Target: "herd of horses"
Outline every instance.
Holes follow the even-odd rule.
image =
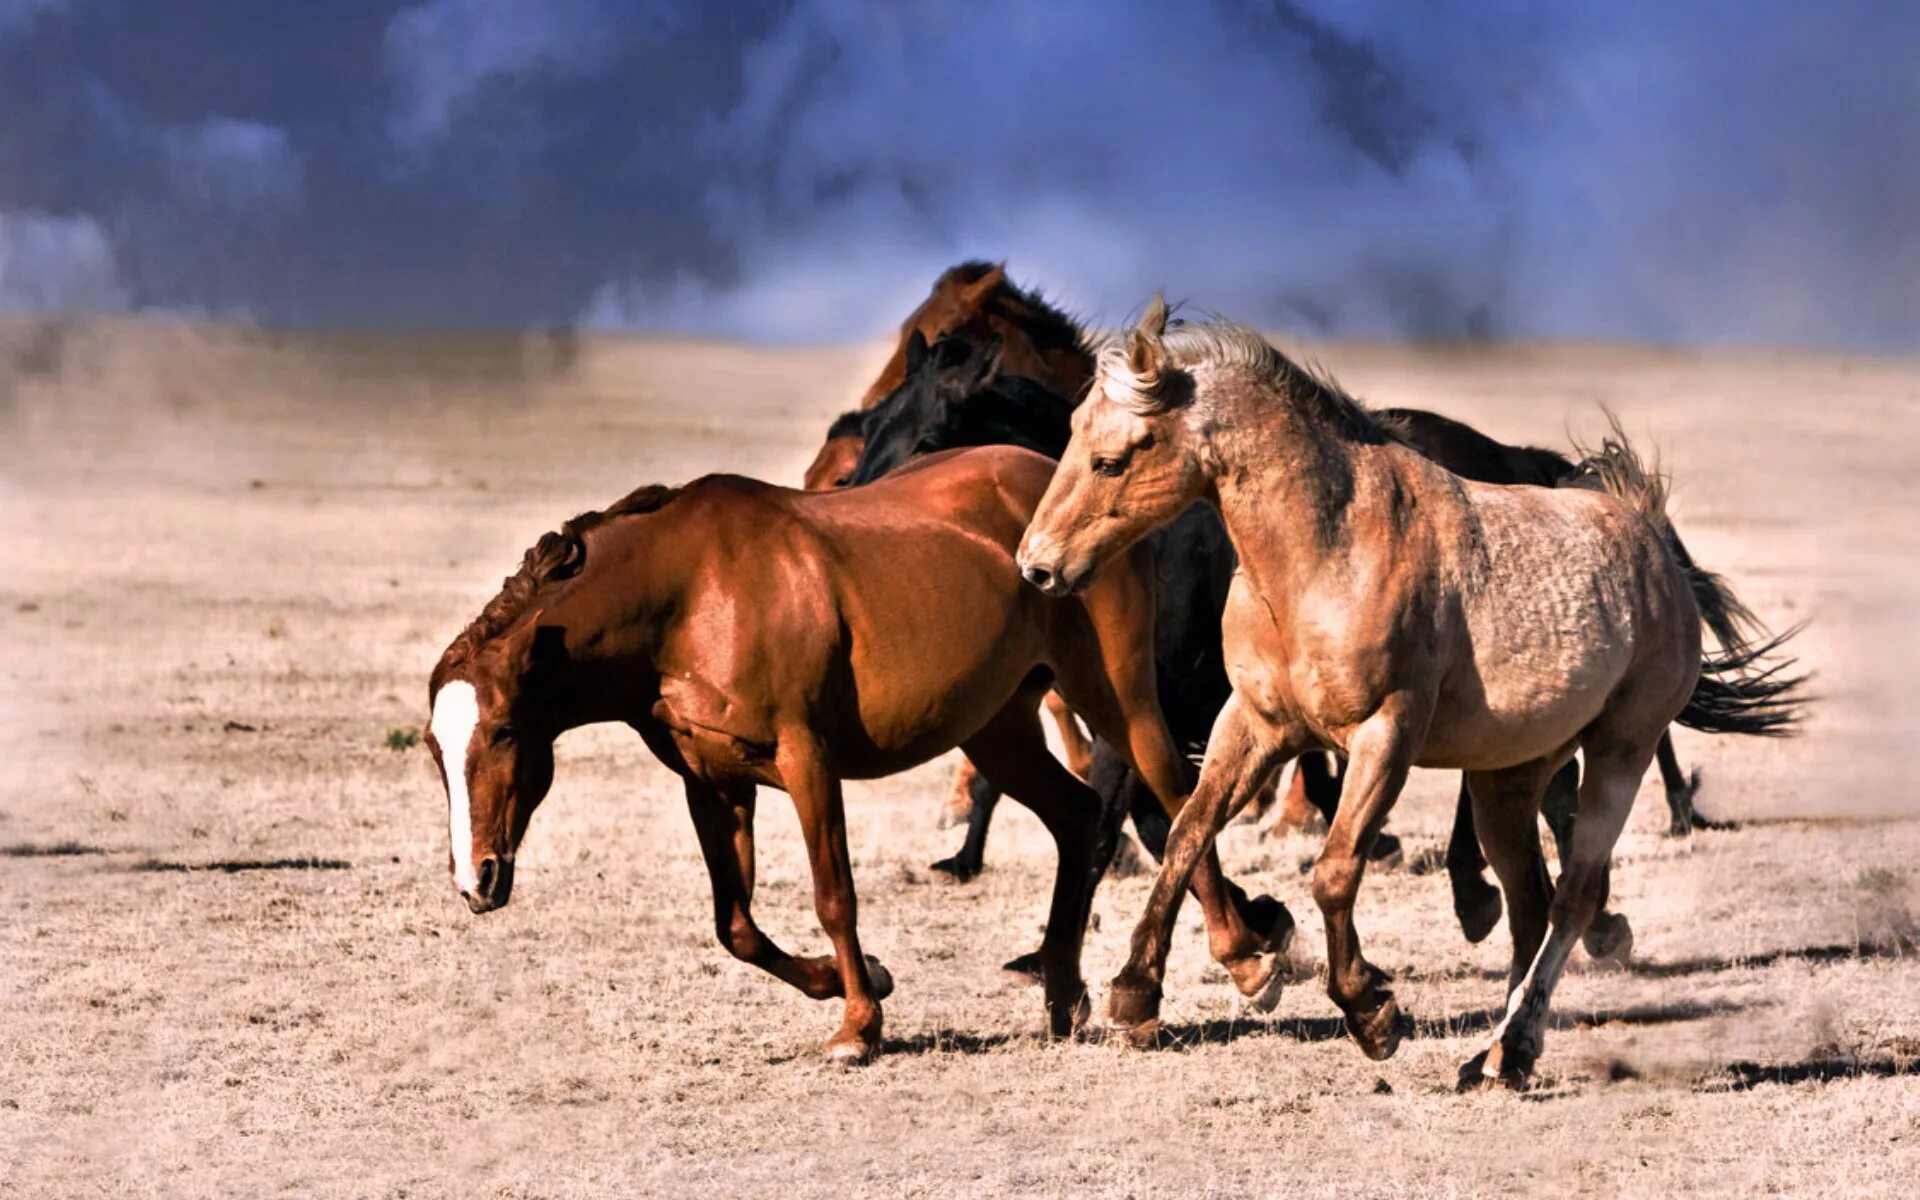
[[[1665,516],[1663,485],[1619,433],[1574,456],[1505,444],[1433,412],[1368,409],[1249,330],[1223,321],[1175,322],[1158,297],[1124,335],[1098,337],[987,262],[943,273],[856,409],[834,421],[800,491],[727,474],[639,490],[542,537],[432,671],[427,743],[446,787],[454,884],[475,914],[508,903],[516,849],[552,781],[554,738],[584,723],[626,722],[681,781],[713,887],[715,931],[723,947],[816,998],[845,1002],[827,1061],[857,1065],[877,1053],[892,976],[860,947],[841,781],[891,775],[959,747],[967,842],[944,870],[977,873],[994,804],[1002,792],[1034,811],[1057,844],[1058,860],[1042,945],[1019,961],[1041,975],[1050,1033],[1070,1037],[1092,1011],[1079,960],[1092,899],[1129,819],[1162,866],[1107,1001],[1106,1021],[1137,1045],[1156,1042],[1164,965],[1180,901],[1190,889],[1204,910],[1211,953],[1255,1005],[1277,1001],[1295,921],[1284,905],[1227,879],[1214,840],[1295,759],[1294,791],[1328,820],[1310,890],[1325,919],[1328,991],[1366,1055],[1387,1058],[1409,1027],[1381,972],[1363,957],[1352,906],[1410,767],[1459,769],[1463,780],[1446,862],[1462,932],[1479,941],[1505,911],[1513,941],[1507,1007],[1484,1049],[1461,1068],[1460,1086],[1525,1085],[1539,1055],[1552,990],[1578,940],[1594,957],[1627,957],[1631,926],[1605,909],[1613,848],[1648,764],[1659,759],[1675,834],[1699,822],[1668,726],[1759,736],[1792,732],[1806,698],[1777,637],[1688,553]],[[754,813],[762,785],[787,791],[799,815],[829,955],[789,955],[754,923]],[[1548,872],[1537,826],[1544,812],[1560,850],[1558,883]],[[1048,751],[1041,707],[1058,723],[1068,763]]]

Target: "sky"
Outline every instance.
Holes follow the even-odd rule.
[[[947,264],[988,257],[1093,320],[1118,321],[1155,290],[1253,324],[1307,336],[1644,340],[1677,345],[1778,344],[1892,352],[1920,350],[1920,5],[1907,0],[1612,0],[1294,0],[677,3],[655,0],[0,0],[0,314],[146,311],[327,327],[569,327],[690,332],[776,341],[855,341],[894,327]]]

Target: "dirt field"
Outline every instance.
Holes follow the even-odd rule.
[[[710,935],[707,883],[676,786],[630,734],[588,729],[562,740],[556,786],[523,848],[512,906],[477,919],[458,902],[445,871],[445,803],[417,732],[430,665],[539,533],[640,483],[723,469],[794,481],[823,425],[874,367],[877,349],[797,350],[623,340],[275,338],[180,325],[0,327],[0,1195],[315,1196],[1477,1194],[1544,1184],[1576,1194],[1906,1195],[1920,1173],[1920,804],[1904,767],[1920,708],[1905,685],[1920,657],[1912,591],[1920,582],[1920,363],[1748,352],[1683,355],[1624,349],[1315,348],[1354,391],[1377,402],[1434,407],[1517,441],[1596,432],[1602,400],[1665,456],[1688,544],[1776,625],[1811,620],[1799,643],[1824,699],[1804,738],[1781,744],[1680,736],[1681,757],[1705,770],[1701,808],[1742,828],[1671,841],[1656,786],[1647,786],[1621,849],[1615,894],[1638,931],[1639,966],[1607,972],[1575,959],[1534,1091],[1456,1098],[1455,1065],[1479,1047],[1501,998],[1505,932],[1471,948],[1455,932],[1442,876],[1404,868],[1368,877],[1358,921],[1420,1029],[1391,1063],[1370,1064],[1345,1037],[1317,980],[1320,925],[1300,871],[1317,842],[1232,828],[1222,847],[1234,875],[1287,901],[1301,922],[1306,974],[1270,1016],[1247,1013],[1208,958],[1191,905],[1171,968],[1167,1018],[1185,1044],[1156,1054],[1043,1041],[1039,994],[997,966],[1035,941],[1052,867],[1039,823],[1005,807],[980,881],[959,888],[925,871],[956,839],[934,828],[947,763],[850,791],[863,942],[897,975],[884,1059],[852,1075],[816,1063],[838,1015],[728,957]],[[760,919],[794,949],[821,950],[790,807],[763,802]],[[1414,859],[1441,844],[1454,779],[1419,774],[1392,820]],[[1146,881],[1103,888],[1086,971],[1099,987],[1117,966]]]

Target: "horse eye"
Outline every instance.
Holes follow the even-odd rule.
[[[1125,464],[1122,460],[1108,457],[1095,457],[1092,463],[1092,469],[1095,474],[1108,477],[1117,477],[1124,473]]]
[[[510,725],[501,725],[494,730],[490,739],[491,745],[498,747],[510,744],[514,739],[515,733]]]

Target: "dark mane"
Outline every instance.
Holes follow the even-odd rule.
[[[524,615],[542,588],[574,577],[584,568],[586,559],[585,534],[615,517],[657,511],[677,496],[681,489],[652,483],[636,489],[607,508],[585,512],[562,524],[559,530],[543,534],[524,555],[519,570],[504,579],[500,590],[446,649],[430,680],[430,694],[437,692],[447,675],[467,662],[487,644],[502,634]]]
[[[1047,299],[1038,287],[1021,287],[1004,278],[985,303],[988,313],[1016,322],[1031,335],[1036,343],[1046,347],[1085,348],[1085,331],[1081,323]],[[949,268],[938,280],[936,289],[975,283],[997,268],[1005,266],[982,260],[969,260]]]
[[[838,438],[863,436],[864,424],[871,410],[854,409],[842,413],[835,418],[828,428],[826,439],[833,440]]]
[[[1275,348],[1274,353],[1285,369],[1288,392],[1305,408],[1347,440],[1368,444],[1380,444],[1389,440],[1389,434],[1373,411],[1350,393],[1324,368],[1315,363],[1301,364],[1293,362]]]

